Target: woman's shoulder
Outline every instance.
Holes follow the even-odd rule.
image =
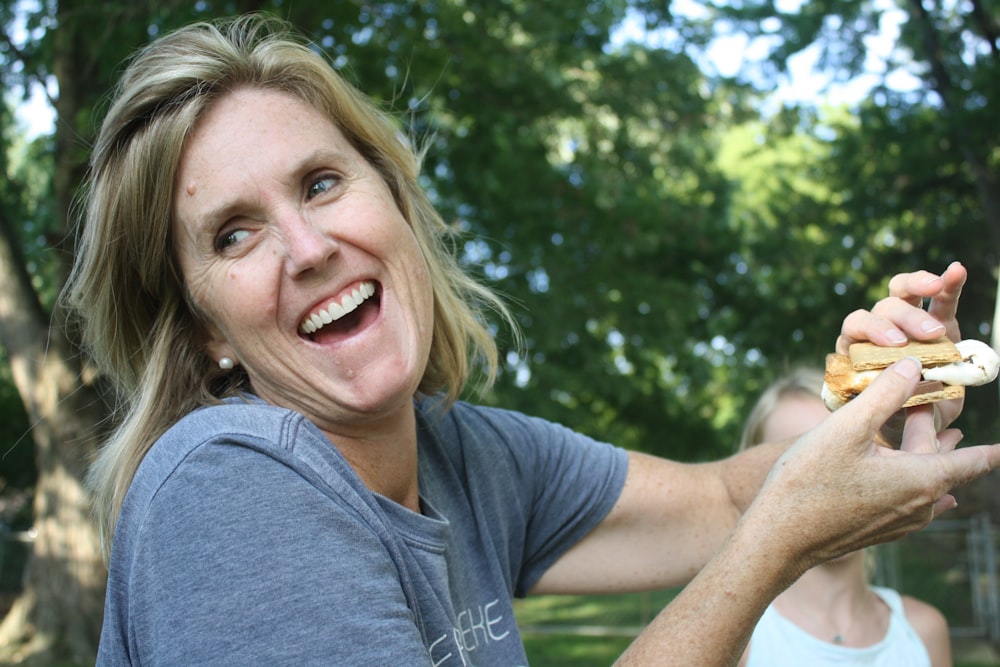
[[[126,502],[146,504],[172,480],[183,479],[195,469],[238,469],[247,470],[277,465],[296,472],[301,477],[323,479],[350,476],[349,468],[319,429],[303,416],[293,411],[272,406],[252,396],[244,396],[197,409],[184,416],[154,442],[139,466],[131,484]]]
[[[293,411],[268,404],[254,395],[244,394],[228,398],[217,403],[200,407],[186,414],[161,436],[160,440],[176,438],[191,439],[192,435],[203,434],[212,436],[228,432],[233,434],[250,435],[265,435],[283,427],[287,422],[305,418]]]
[[[878,587],[872,587],[893,610],[895,615],[902,614],[904,622],[916,633],[927,652],[932,665],[951,665],[951,650],[948,623],[943,613],[932,604],[909,595],[902,594],[893,589]]]
[[[948,623],[944,615],[938,608],[927,602],[907,595],[901,595],[904,614],[909,622],[922,637],[934,635],[948,635]]]
[[[947,621],[943,613],[930,603],[902,593],[890,588],[872,586],[873,590],[892,608],[903,613],[908,621],[919,631],[918,624],[926,628],[942,628],[947,629]]]
[[[210,443],[221,443],[265,450],[290,450],[304,442],[325,442],[326,438],[310,421],[297,412],[271,405],[252,395],[242,395],[195,409],[176,422],[155,442],[146,458],[159,458],[171,462],[187,456],[193,451]]]
[[[472,432],[479,440],[486,439],[512,444],[546,441],[552,442],[597,443],[593,439],[562,424],[514,410],[459,401],[448,407],[443,407],[440,401],[434,398],[419,401],[417,409],[426,428],[457,438]]]

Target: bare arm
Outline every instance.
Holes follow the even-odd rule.
[[[720,548],[760,488],[774,463],[792,442],[759,446],[717,462],[694,464],[683,464],[636,452],[630,452],[627,479],[618,502],[598,528],[571,549],[549,569],[532,590],[532,594],[551,593],[597,593],[648,590],[687,583]]]
[[[617,665],[731,665],[737,662],[760,615],[773,598],[812,565],[871,544],[891,540],[924,526],[937,514],[955,506],[948,490],[988,471],[1000,463],[1000,444],[953,450],[959,436],[955,431],[935,433],[931,410],[914,411],[909,415],[900,452],[876,446],[872,440],[878,427],[903,402],[917,381],[918,363],[906,359],[881,376],[864,394],[797,441],[777,462],[766,484],[715,557],[636,639]]]
[[[985,473],[1000,462],[1000,444],[952,451],[960,438],[958,431],[936,432],[932,409],[912,409],[906,417],[901,452],[875,446],[874,434],[899,408],[917,382],[919,363],[905,359],[886,372],[861,396],[787,449],[785,445],[762,446],[714,464],[685,465],[632,454],[626,486],[615,508],[596,530],[563,556],[543,577],[533,592],[579,592],[596,590],[629,590],[674,584],[698,573],[677,598],[650,624],[622,657],[619,664],[735,665],[761,613],[776,595],[810,567],[829,558],[917,530],[956,503],[948,490]],[[924,340],[959,333],[954,317],[966,271],[956,263],[939,277],[922,271],[894,277],[889,296],[869,311],[857,311],[845,319],[837,349],[859,339],[898,345],[907,337]],[[918,305],[929,296],[932,306],[925,312]]]

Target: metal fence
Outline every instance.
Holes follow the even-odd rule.
[[[997,532],[993,527],[988,513],[983,512],[966,519],[936,520],[920,532],[909,535],[902,540],[877,547],[873,580],[878,585],[887,586],[934,604],[945,614],[953,637],[985,639],[1000,644],[1000,588],[997,570]]]

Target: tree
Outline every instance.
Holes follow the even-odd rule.
[[[962,260],[970,270],[970,282],[963,294],[961,313],[963,335],[982,338],[993,335],[995,347],[1000,347],[997,290],[1000,231],[1000,164],[995,122],[1000,94],[998,24],[1000,13],[995,3],[977,0],[969,3],[902,0],[895,2],[856,2],[840,0],[810,0],[793,12],[767,0],[752,0],[739,3],[712,3],[701,17],[703,27],[717,35],[744,34],[769,46],[767,58],[747,63],[738,77],[762,90],[775,89],[793,57],[810,50],[818,53],[817,66],[833,82],[843,82],[863,73],[878,80],[867,96],[850,109],[807,108],[789,105],[773,116],[760,136],[771,142],[793,135],[811,135],[823,146],[808,165],[814,182],[823,184],[826,194],[819,208],[799,210],[784,218],[792,225],[822,220],[829,242],[850,245],[837,275],[844,295],[860,307],[884,293],[884,276],[909,267],[944,268],[951,260]],[[962,423],[970,439],[986,438],[996,428],[996,399],[987,391],[970,392]],[[869,44],[890,25],[898,25],[898,34],[890,29],[880,38],[896,40],[884,63],[871,61]],[[907,85],[898,85],[902,72]]]
[[[38,474],[34,497],[35,538],[24,576],[24,590],[0,626],[0,643],[10,652],[42,665],[64,660],[82,664],[93,663],[102,616],[105,574],[83,480],[87,463],[100,441],[109,410],[74,347],[54,295],[58,290],[68,254],[61,241],[70,238],[68,222],[75,194],[82,181],[94,110],[108,83],[114,63],[120,61],[129,45],[140,45],[148,22],[123,9],[123,16],[108,16],[103,7],[63,0],[50,16],[48,8],[27,17],[29,39],[18,45],[8,31],[0,39],[13,79],[4,84],[25,87],[32,79],[47,85],[50,76],[58,81],[59,93],[54,102],[59,124],[51,152],[52,184],[40,189],[8,171],[0,222],[0,339],[30,423]],[[25,234],[34,228],[34,235],[53,241],[43,257],[35,256],[35,275],[27,270]],[[3,3],[3,24],[9,31],[17,5]],[[48,196],[55,203],[50,209],[36,205]],[[34,191],[38,199],[28,202],[20,194]],[[54,21],[59,30],[41,29]]]
[[[627,5],[553,7],[542,12],[489,4],[462,7],[443,3],[432,13],[391,3],[298,9],[291,19],[301,26],[314,26],[313,37],[336,57],[349,53],[350,72],[369,92],[391,103],[403,99],[418,132],[437,135],[428,163],[429,185],[437,189],[442,209],[472,232],[499,239],[514,250],[509,259],[478,261],[471,247],[466,259],[482,268],[486,279],[509,283],[550,309],[556,324],[567,309],[545,296],[543,276],[547,266],[560,278],[564,271],[544,257],[555,233],[563,234],[575,254],[603,273],[614,272],[613,253],[603,258],[599,244],[618,244],[619,234],[604,231],[601,223],[623,195],[637,194],[649,202],[661,186],[653,179],[637,187],[593,157],[581,168],[557,159],[560,141],[582,140],[599,144],[600,155],[614,157],[611,147],[639,138],[643,144],[621,164],[633,174],[653,169],[649,154],[674,150],[690,164],[698,146],[661,144],[659,118],[629,118],[619,131],[587,117],[615,104],[624,105],[612,96],[593,102],[596,67],[639,82],[649,67],[670,65],[660,60],[647,61],[637,49],[621,58],[604,58],[601,45]],[[103,577],[81,482],[85,464],[100,438],[108,411],[82,360],[76,355],[57,303],[41,297],[26,267],[19,231],[30,225],[23,210],[4,207],[2,341],[33,428],[38,470],[35,512],[36,541],[23,592],[2,629],[8,644],[24,642],[38,661],[71,660],[86,662],[93,654],[99,621]],[[94,19],[95,6],[63,1],[50,16],[47,7],[28,17],[31,39],[20,45],[7,36],[5,60],[18,63],[19,80],[56,78],[59,91],[54,101],[59,121],[53,148],[52,208],[47,228],[50,239],[65,239],[73,198],[83,177],[86,145],[117,63],[149,36],[190,18],[190,14],[160,4],[157,15],[144,5],[117,8]],[[598,292],[610,318],[587,331],[588,323],[575,318],[574,329],[532,334],[540,340],[580,336],[590,347],[604,346],[621,306],[605,293],[623,289],[613,284]],[[631,250],[651,263],[655,255],[642,247],[661,233],[655,218],[621,220]],[[705,119],[693,79],[698,73],[681,57],[678,87],[695,106],[689,113],[675,113],[675,123]],[[614,422],[598,393],[591,401],[596,427]],[[56,289],[65,268],[58,265],[47,287]],[[570,262],[567,280],[580,276],[580,266]],[[621,91],[637,97],[666,89]],[[544,190],[561,193],[560,200],[537,196]],[[535,221],[559,223],[547,231]],[[567,44],[562,40],[568,25],[573,36]],[[574,184],[574,172],[585,180]]]
[[[830,51],[849,72],[861,62],[864,34],[877,25],[878,14],[865,3],[813,0],[795,14],[774,13],[772,3],[744,1],[740,10],[705,3],[705,20],[672,12],[669,3],[652,0],[534,3],[485,1],[314,3],[251,2],[96,5],[67,0],[28,15],[29,39],[0,34],[5,89],[16,89],[31,79],[58,81],[56,135],[36,145],[35,161],[51,160],[51,184],[9,170],[0,188],[0,337],[30,421],[37,454],[36,528],[40,531],[23,596],[1,629],[9,640],[33,638],[43,660],[88,660],[94,649],[103,583],[80,483],[84,465],[110,419],[95,377],[73,348],[73,337],[54,301],[70,252],[67,225],[104,95],[126,55],[151,37],[189,20],[258,9],[278,12],[310,35],[342,72],[384,105],[425,149],[424,181],[444,215],[460,233],[456,248],[469,268],[509,297],[527,339],[520,350],[498,329],[506,366],[496,389],[483,399],[567,423],[598,437],[680,458],[705,460],[727,452],[735,441],[744,405],[785,366],[804,360],[821,364],[844,314],[882,295],[885,278],[897,270],[983,255],[981,238],[970,234],[986,209],[968,157],[955,149],[959,129],[986,169],[996,170],[995,141],[987,124],[995,84],[989,47],[948,66],[962,72],[955,124],[945,124],[937,94],[902,94],[882,86],[858,110],[787,109],[764,115],[756,85],[772,82],[789,54],[834,35],[825,25],[839,21],[848,46]],[[752,32],[765,28],[775,43],[773,66],[747,82],[706,76],[693,56],[721,25]],[[614,29],[630,14],[674,38],[664,45],[610,42]],[[979,280],[965,298],[970,330],[989,324]],[[10,28],[14,1],[1,0],[2,25]],[[992,23],[969,15],[965,23],[988,35]],[[937,36],[962,34],[950,23],[935,22]]]

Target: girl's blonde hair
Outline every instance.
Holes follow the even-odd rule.
[[[768,386],[758,399],[745,422],[738,448],[738,452],[761,443],[766,422],[785,398],[792,396],[814,397],[822,401],[822,388],[824,381],[824,372],[811,368],[797,368]]]
[[[176,172],[187,135],[214,101],[239,87],[278,90],[295,96],[324,113],[385,180],[400,210],[412,228],[429,269],[434,302],[434,326],[430,357],[418,390],[424,394],[444,394],[447,406],[463,392],[476,358],[484,363],[483,386],[491,384],[498,369],[497,348],[484,316],[492,309],[516,331],[510,312],[496,295],[472,279],[458,263],[447,240],[451,232],[418,184],[420,154],[404,140],[392,119],[330,67],[328,61],[277,18],[256,14],[194,24],[162,37],[137,52],[120,79],[93,150],[75,264],[63,295],[67,305],[77,316],[85,349],[116,391],[118,425],[89,472],[106,556],[127,487],[151,444],[171,425],[190,410],[251,387],[242,370],[222,371],[200,347],[202,323],[188,295],[173,249],[172,214]]]

